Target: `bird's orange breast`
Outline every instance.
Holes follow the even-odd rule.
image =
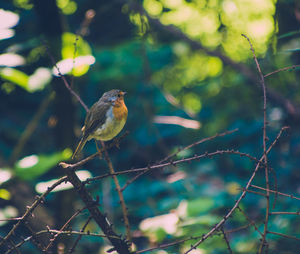
[[[128,112],[128,110],[124,102],[124,100],[119,100],[119,102],[118,100],[113,108],[113,113],[115,118],[120,121],[127,118]]]

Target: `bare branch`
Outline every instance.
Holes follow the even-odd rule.
[[[283,193],[278,191],[276,191],[269,189],[269,193],[270,192],[280,195],[288,197],[294,199],[300,200],[300,198],[298,197],[293,196],[295,195]],[[249,186],[251,187],[267,191],[265,188],[259,186],[253,185]]]
[[[266,210],[265,215],[264,232],[262,238],[262,242],[258,253],[261,254],[263,251],[263,249],[266,244],[266,236],[268,228],[269,217],[270,209],[270,202],[269,183],[268,162],[268,160],[266,152],[266,147],[267,135],[266,131],[267,123],[267,118],[266,113],[267,105],[266,88],[265,83],[264,76],[262,72],[258,61],[252,44],[249,38],[244,34],[241,35],[247,39],[253,54],[254,59],[260,78],[260,82],[262,87],[263,93],[263,148],[265,173],[266,189],[267,189],[266,194]]]
[[[203,143],[214,139],[218,137],[221,137],[232,133],[238,131],[238,129],[233,129],[235,130],[227,131],[226,131],[222,133],[217,133],[216,135],[206,138],[202,139],[191,144],[183,148],[177,150],[179,151],[175,152],[174,153],[169,155],[163,159],[158,162],[161,163],[169,160],[173,158],[178,155],[178,153],[182,152],[182,151],[186,150]],[[121,191],[124,191],[128,186],[129,185],[136,180],[141,176],[149,171],[149,169],[140,173],[131,179],[128,180],[122,188]]]
[[[288,235],[280,233],[269,231],[267,232],[270,234],[272,234],[280,236],[291,239],[295,240],[300,241],[300,238],[293,236]]]
[[[245,188],[240,196],[231,209],[218,224],[215,225],[209,232],[202,236],[202,237],[199,241],[192,245],[190,249],[186,252],[184,253],[186,254],[190,252],[198,246],[216,231],[218,230],[231,215],[238,206],[241,201],[244,197],[253,180],[265,157],[271,150],[277,142],[281,136],[283,131],[287,129],[287,127],[283,127],[280,131],[275,139],[266,152],[260,159],[255,168],[245,187]]]
[[[282,211],[280,212],[271,212],[270,215],[300,215],[300,211],[294,212],[288,212]]]
[[[72,246],[69,250],[68,253],[71,254],[74,252],[76,247],[82,236],[83,235],[79,235],[78,237]],[[81,230],[79,231],[82,233],[83,233],[85,229],[88,225],[92,218],[92,216],[89,216],[88,220],[86,222],[83,226]]]
[[[13,227],[7,235],[1,240],[0,245],[0,246],[4,245],[2,244],[7,241],[14,233],[19,226],[31,215],[34,210],[45,198],[52,190],[62,183],[66,181],[67,181],[67,177],[65,176],[56,181],[52,186],[48,187],[47,191],[44,193],[37,199],[34,202],[30,207],[28,207],[26,211],[22,217]]]
[[[80,197],[85,204],[91,215],[95,221],[102,230],[109,240],[114,247],[117,252],[121,254],[127,254],[131,253],[128,246],[126,241],[120,238],[114,231],[106,216],[98,209],[98,201],[94,200],[83,184],[73,170],[65,168],[68,179],[72,184]]]
[[[295,65],[291,66],[285,67],[269,73],[264,75],[265,78],[272,75],[283,71],[290,70],[294,70],[298,67],[300,67],[300,65]]]
[[[224,232],[224,227],[221,227],[221,230],[222,234],[227,246],[227,248],[230,254],[233,254],[233,252],[230,246],[230,244],[225,231]]]
[[[131,234],[129,221],[128,216],[128,211],[125,202],[124,198],[117,176],[113,174],[115,174],[115,171],[112,162],[106,149],[105,143],[102,141],[101,140],[102,147],[104,150],[104,156],[106,161],[109,168],[109,171],[113,178],[120,201],[120,202],[122,209],[123,216],[124,222],[126,229],[127,237],[130,243],[132,241],[132,237]],[[98,151],[99,153],[99,149],[97,146]]]

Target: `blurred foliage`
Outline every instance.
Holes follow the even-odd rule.
[[[248,67],[258,76],[248,42],[241,36],[242,32],[251,38],[264,74],[294,64],[300,64],[299,52],[300,44],[299,36],[300,6],[297,1],[271,0],[152,0],[138,1],[151,17],[158,19],[164,25],[173,25],[189,37],[204,46],[205,50],[196,50],[185,41],[148,22],[146,18],[135,12],[130,1],[96,1],[46,0],[57,4],[58,10],[48,8],[49,13],[58,12],[62,20],[49,19],[46,26],[40,20],[41,13],[36,1],[22,0],[6,1],[0,0],[0,53],[0,103],[1,121],[0,144],[0,218],[23,215],[15,196],[11,194],[16,181],[24,181],[32,190],[39,184],[62,176],[63,172],[56,164],[70,157],[70,151],[78,141],[86,113],[75,99],[69,101],[61,91],[67,91],[47,53],[57,50],[55,57],[60,55],[62,59],[54,59],[62,73],[72,73],[75,77],[67,76],[68,81],[89,107],[107,90],[118,88],[128,92],[125,100],[130,113],[125,128],[131,132],[120,144],[121,149],[111,149],[110,154],[116,171],[155,163],[179,148],[203,138],[228,129],[240,128],[237,132],[194,147],[178,154],[177,158],[223,149],[234,149],[259,157],[262,153],[262,129],[263,119],[261,87],[255,85],[233,64],[224,63],[218,55],[222,54],[232,60],[235,64]],[[173,240],[202,235],[210,230],[226,213],[233,205],[253,170],[253,162],[235,155],[226,155],[149,172],[128,186],[124,193],[132,229],[137,237],[133,240],[139,249]],[[290,134],[284,136],[268,156],[272,169],[271,186],[282,192],[300,196],[300,146],[299,119],[293,118],[278,101],[268,101],[268,145],[272,142],[283,125],[291,126]],[[81,204],[73,190],[64,190],[48,195],[46,206],[59,229]],[[125,232],[119,201],[112,180],[91,184],[90,189],[94,196],[99,195],[103,205],[102,210],[110,214],[117,232]],[[296,105],[300,105],[299,68],[266,77],[267,86],[275,90],[280,95]],[[257,253],[260,236],[252,226],[244,230],[227,235],[234,253]],[[265,210],[265,197],[248,193],[241,206],[262,232]],[[300,220],[296,215],[277,215],[270,218],[269,226],[271,231],[299,237]],[[10,158],[44,101],[54,89],[57,98],[42,112],[32,134],[26,141],[16,161],[11,162]],[[300,242],[268,234],[269,253],[296,253],[300,246]],[[221,234],[206,240],[195,253],[229,253]],[[78,253],[101,253],[107,244],[100,238],[83,237],[77,247]],[[178,123],[163,124],[155,121],[155,116],[175,116],[200,122],[199,129],[181,127]],[[278,196],[275,211],[299,211],[299,200]],[[249,223],[241,212],[237,210],[225,225],[226,230],[235,229]],[[102,174],[107,167],[104,161],[97,159],[86,164],[84,168],[92,176]],[[188,241],[156,253],[183,253],[194,241]],[[74,219],[72,229],[80,230],[87,218],[85,213]],[[81,156],[87,156],[96,151],[94,142],[88,142]],[[93,9],[96,15],[89,25],[84,28],[86,11]],[[252,184],[265,186],[264,173],[260,171]],[[59,101],[70,110],[65,116],[59,116],[57,106]],[[1,224],[0,232],[3,237],[14,224],[10,222]],[[32,244],[23,245],[22,253],[34,253]],[[58,144],[57,137],[63,139],[70,133],[77,137],[71,142],[67,138]],[[119,179],[122,185],[133,176],[121,175]],[[99,230],[92,221],[87,228],[92,232]],[[65,245],[70,248],[70,238],[61,238]],[[55,128],[61,123],[66,124],[66,129]],[[64,31],[59,32],[58,21]],[[63,142],[65,150],[60,149]],[[276,182],[272,172],[276,173]]]

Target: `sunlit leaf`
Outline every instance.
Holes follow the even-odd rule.
[[[62,74],[71,73],[75,76],[81,76],[85,74],[88,70],[90,65],[95,63],[95,59],[92,55],[92,50],[88,43],[79,36],[71,33],[65,32],[62,37],[62,56],[63,60],[59,61],[57,65],[59,69]],[[58,76],[58,70],[54,67],[53,69],[54,75]]]
[[[57,182],[58,179],[55,179],[47,181],[43,182],[38,182],[40,183],[36,184],[35,188],[38,193],[45,193],[43,192],[47,191],[48,187],[52,186],[53,184]],[[76,171],[76,174],[81,181],[85,181],[88,178],[92,177],[92,175],[89,171],[85,170],[78,170],[80,171]],[[52,192],[57,192],[67,190],[73,188],[72,184],[69,182],[63,182],[63,183],[57,186]]]
[[[0,198],[6,200],[10,200],[11,196],[10,192],[5,189],[0,189]]]
[[[15,26],[19,21],[19,15],[13,12],[1,9],[0,10],[0,40],[5,39],[7,39],[13,36],[14,36],[15,33],[13,29],[10,29],[10,28]]]
[[[29,76],[23,72],[19,70],[12,68],[2,68],[4,69],[0,69],[0,74],[1,78],[2,78],[15,84],[18,85],[28,91],[28,84]]]
[[[71,58],[62,60],[58,62],[56,66],[54,66],[52,71],[55,76],[59,76],[59,71],[62,75],[66,74],[71,73],[75,76],[80,76],[85,74],[88,70],[90,65],[94,64],[95,63],[95,59],[94,57],[90,55],[85,55],[87,56],[79,56],[74,59]]]
[[[89,45],[81,36],[66,32],[62,35],[62,57],[63,59],[74,58],[75,48],[76,46],[76,53],[75,57],[78,56],[80,56],[91,55],[92,51],[90,46]]]
[[[53,167],[59,163],[60,161],[68,159],[71,157],[72,153],[70,149],[65,149],[64,151],[48,155],[34,155],[28,156],[24,158],[17,162],[14,168],[15,175],[25,180],[33,180],[43,174],[47,172]]]
[[[5,53],[7,54],[1,54],[0,57],[0,66],[13,67],[23,65],[25,62],[24,58],[21,56],[17,54],[9,53]]]
[[[41,68],[43,67],[39,68],[29,77],[28,86],[28,90],[32,92],[39,90],[41,90],[50,82],[52,78],[51,71],[47,68]]]

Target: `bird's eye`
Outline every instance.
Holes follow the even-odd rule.
[[[116,95],[120,98],[121,96],[121,94]]]

